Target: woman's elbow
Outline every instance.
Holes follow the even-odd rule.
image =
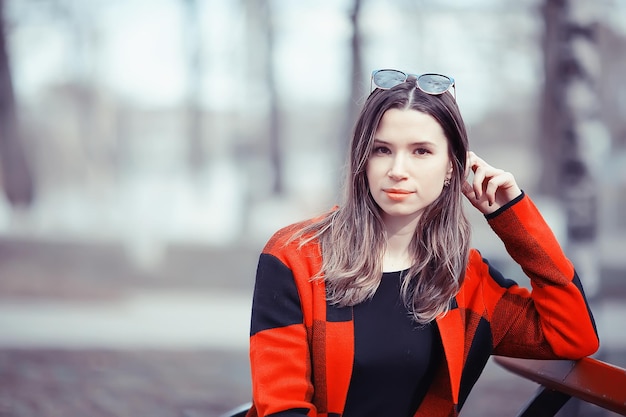
[[[592,355],[598,351],[600,343],[598,337],[594,335],[560,344],[554,348],[554,351],[557,356],[564,359],[577,360]]]

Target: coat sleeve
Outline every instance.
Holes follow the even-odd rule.
[[[311,402],[313,390],[308,339],[299,295],[293,272],[280,257],[269,251],[267,247],[259,257],[253,298],[250,333],[250,358],[253,398],[253,406],[248,416],[275,416],[291,417],[316,415],[316,411]]]
[[[529,197],[523,194],[518,198],[486,218],[489,224],[503,242],[508,253],[530,279],[532,291],[521,287],[512,281],[503,279],[499,272],[484,262],[480,262],[483,274],[488,276],[483,282],[483,289],[488,306],[495,354],[531,358],[549,358],[578,359],[592,354],[600,347],[594,320],[586,299],[581,283],[571,262],[565,255],[551,230]]]

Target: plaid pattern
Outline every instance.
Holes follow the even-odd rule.
[[[471,251],[465,280],[449,312],[437,319],[445,354],[432,385],[415,416],[456,416],[483,369],[491,354],[531,358],[558,358],[577,359],[594,353],[599,345],[594,322],[575,270],[531,200],[523,195],[505,207],[486,217],[493,230],[503,241],[509,253],[531,279],[532,292],[503,277],[475,250]],[[267,244],[259,259],[251,320],[250,354],[253,385],[253,406],[247,416],[302,416],[341,417],[350,382],[354,352],[352,309],[327,305],[323,281],[310,281],[320,268],[321,257],[318,245],[314,242],[298,249],[298,242],[286,243],[301,224],[288,227],[276,233]]]

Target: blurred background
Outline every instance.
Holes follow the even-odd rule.
[[[414,73],[439,72],[456,78],[457,100],[469,128],[471,147],[491,164],[513,172],[521,186],[537,202],[579,270],[594,310],[602,343],[598,358],[626,367],[625,301],[626,187],[626,0],[519,0],[513,3],[494,0],[315,0],[0,0],[0,416],[214,416],[250,398],[247,340],[251,298],[257,257],[265,241],[277,228],[324,211],[338,202],[348,139],[358,111],[369,92],[372,69],[395,68]],[[490,363],[465,407],[462,415],[511,416],[536,388]],[[496,265],[523,285],[528,284],[480,215],[468,209],[474,228],[474,244]],[[582,404],[574,404],[568,415],[610,415]]]

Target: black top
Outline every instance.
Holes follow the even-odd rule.
[[[441,359],[443,349],[436,324],[432,323],[422,326],[413,321],[400,296],[400,287],[402,272],[383,273],[383,278],[373,298],[353,307],[355,351],[353,369],[343,417],[413,417],[433,380],[435,370]]]

